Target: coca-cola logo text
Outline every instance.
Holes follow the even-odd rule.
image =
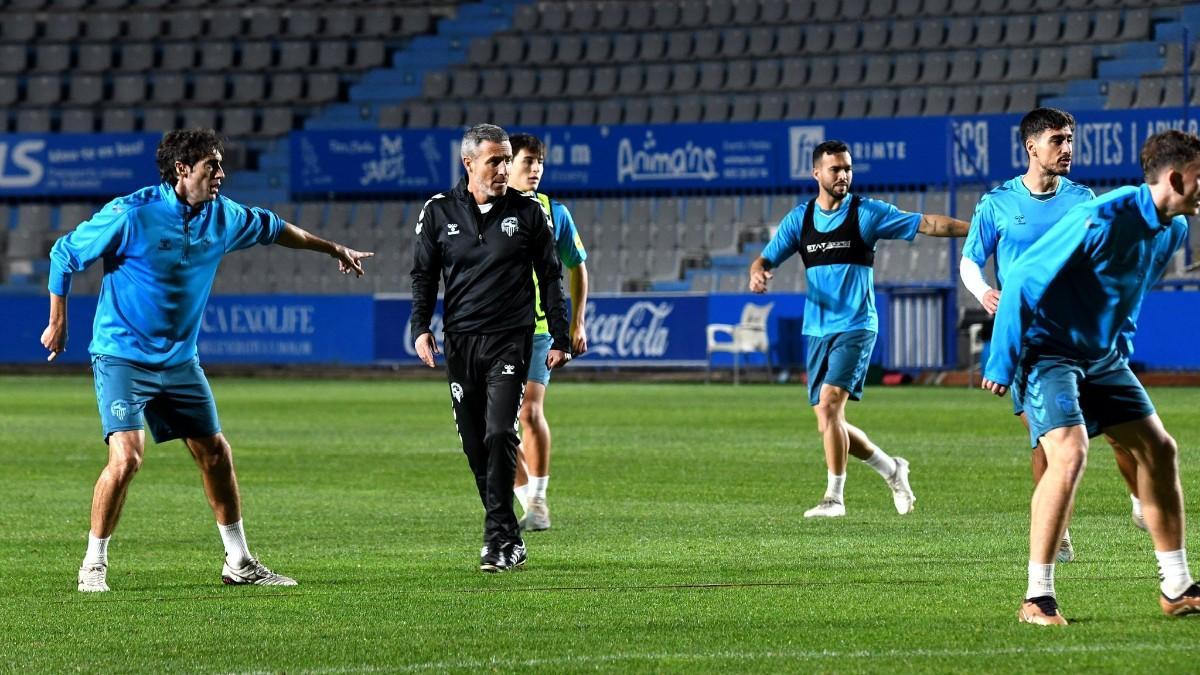
[[[664,325],[666,319],[674,309],[674,304],[669,302],[637,301],[623,314],[598,314],[595,302],[589,302],[586,311],[589,348],[585,357],[593,354],[600,357],[648,357],[659,358],[665,355],[669,342],[669,328]]]

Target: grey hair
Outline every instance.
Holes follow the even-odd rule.
[[[503,128],[492,124],[484,123],[475,125],[466,131],[462,139],[460,153],[462,158],[475,158],[479,144],[485,141],[491,141],[499,144],[509,141],[509,136]]]

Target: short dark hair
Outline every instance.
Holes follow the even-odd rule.
[[[163,182],[175,183],[179,177],[174,166],[177,161],[191,166],[215,151],[223,154],[223,142],[220,136],[212,129],[197,128],[171,131],[165,134],[159,144],[156,153],[156,162]]]
[[[530,154],[544,161],[546,154],[546,148],[544,143],[537,137],[531,134],[523,133],[517,133],[511,135],[509,139],[511,144],[513,155],[515,158],[522,150],[526,150]]]
[[[844,152],[849,153],[849,146],[844,142],[840,140],[826,140],[815,147],[812,154],[812,160],[814,168],[817,165],[821,157],[828,154],[839,154]]]
[[[1041,107],[1033,110],[1026,114],[1021,121],[1019,129],[1023,143],[1039,136],[1046,131],[1067,128],[1074,129],[1076,125],[1074,117],[1068,112],[1055,108]]]
[[[1150,136],[1143,145],[1140,157],[1146,182],[1151,184],[1156,183],[1159,175],[1164,169],[1171,168],[1181,170],[1191,164],[1200,160],[1200,136],[1177,130],[1168,130]]]

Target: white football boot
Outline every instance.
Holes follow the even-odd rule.
[[[94,564],[81,566],[78,575],[78,591],[83,592],[108,592],[110,589],[106,582],[107,565],[103,563],[96,563]]]
[[[223,565],[222,574],[223,583],[229,585],[240,585],[244,584],[268,586],[296,586],[297,582],[293,579],[273,572],[260,563],[257,559],[252,558],[243,566],[236,569],[231,567],[226,559]]]
[[[533,497],[529,503],[529,508],[527,509],[520,522],[520,528],[524,531],[541,531],[550,529],[551,525],[547,504],[544,497]]]
[[[845,507],[843,503],[832,498],[826,497],[816,506],[805,511],[804,518],[830,517],[841,517],[845,515]]]
[[[894,458],[896,465],[894,473],[886,481],[893,494],[894,505],[898,513],[902,515],[910,513],[914,510],[914,506],[916,499],[909,482],[909,462],[903,458],[898,457]]]

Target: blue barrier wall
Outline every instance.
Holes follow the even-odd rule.
[[[210,364],[323,364],[327,365],[418,364],[408,327],[412,301],[403,296],[279,296],[214,296],[207,307],[198,344],[203,362]],[[775,303],[768,322],[773,365],[800,368],[805,360],[802,327],[804,295],[780,293],[762,296],[749,294],[647,294],[601,295],[591,298],[587,309],[590,352],[573,363],[573,367],[702,367],[706,362],[706,326],[710,323],[738,323],[745,303]],[[1200,351],[1182,336],[1200,334],[1200,291],[1156,290],[1146,297],[1135,342],[1134,360],[1153,370],[1200,370]],[[877,294],[881,330],[871,362],[889,368],[909,368],[902,355],[916,330],[943,331],[927,342],[941,341],[941,363],[926,355],[921,367],[955,367],[955,355],[948,344],[955,333],[951,316],[939,324],[931,311],[921,328],[906,327],[904,336],[897,333],[892,309],[909,301],[912,292],[881,288]],[[0,296],[0,364],[43,363],[47,354],[38,341],[46,324],[48,299],[35,296]],[[69,346],[59,360],[70,363],[86,363],[96,297],[72,296],[69,300]],[[713,365],[726,366],[732,362],[727,354],[717,354]],[[441,340],[441,309],[433,318],[432,326]],[[761,357],[750,356],[743,360],[749,366],[762,365]],[[927,289],[931,298],[945,289]]]
[[[839,137],[850,143],[857,183],[876,185],[942,185],[952,182],[1006,180],[1026,169],[1027,156],[1019,137],[1020,114],[979,116],[711,124],[636,125],[516,128],[510,130],[536,133],[549,143],[543,184],[557,192],[603,192],[717,189],[785,189],[811,180],[811,151],[821,141]],[[409,194],[427,196],[452,186],[462,173],[458,149],[461,129],[396,130],[295,131],[291,136],[291,190],[294,195],[328,194]],[[1197,119],[1185,121],[1180,107],[1144,110],[1088,111],[1078,118],[1072,178],[1084,182],[1095,180],[1140,180],[1139,152],[1145,137],[1170,127],[1197,132]]]
[[[109,197],[132,192],[144,186],[157,183],[159,178],[155,160],[156,147],[160,137],[156,134],[131,133],[127,134],[0,134],[0,197],[33,196],[39,198],[78,195],[105,195]]]

